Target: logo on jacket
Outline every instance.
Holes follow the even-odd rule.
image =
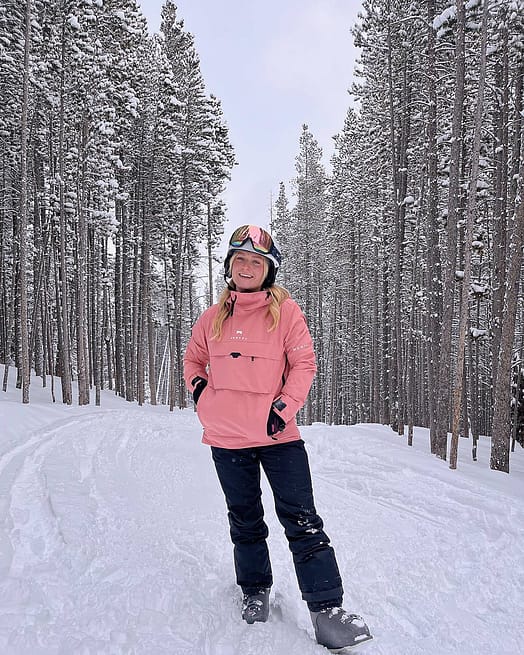
[[[244,336],[242,329],[235,329],[237,330],[233,330],[231,336],[231,340],[240,340],[244,341],[248,339]]]

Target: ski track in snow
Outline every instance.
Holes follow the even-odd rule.
[[[235,584],[225,506],[207,447],[200,444],[200,428],[194,412],[135,406],[113,401],[109,409],[78,408],[43,410],[40,426],[34,410],[0,401],[0,426],[7,426],[7,435],[0,435],[0,653],[7,655],[317,655],[328,652],[315,643],[307,609],[300,599],[289,552],[265,482],[264,499],[274,574],[270,621],[249,626],[240,620],[240,594]],[[335,548],[346,590],[345,608],[363,614],[376,638],[359,651],[368,655],[517,655],[524,652],[519,622],[524,612],[524,512],[521,501],[523,466],[511,477],[465,462],[456,472],[426,453],[427,430],[415,430],[416,448],[410,448],[384,426],[329,427],[317,424],[303,430],[312,466],[316,503]],[[511,461],[524,462],[521,452]]]

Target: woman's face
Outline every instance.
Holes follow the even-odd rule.
[[[268,265],[265,258],[261,255],[244,251],[239,251],[233,254],[231,261],[231,275],[237,291],[242,292],[251,292],[260,291],[264,280],[268,271]]]

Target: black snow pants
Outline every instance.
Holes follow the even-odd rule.
[[[212,447],[212,454],[220,483],[226,498],[231,538],[234,545],[234,558],[237,581],[245,594],[272,585],[272,573],[267,544],[268,529],[263,517],[264,511],[261,499],[260,465],[264,470],[274,495],[276,513],[288,540],[302,597],[313,611],[342,604],[343,587],[333,548],[329,544],[330,540],[324,531],[322,519],[317,514],[314,504],[310,469],[304,442],[299,440],[280,444],[235,450]]]

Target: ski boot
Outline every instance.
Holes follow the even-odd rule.
[[[242,617],[248,624],[252,624],[255,622],[265,622],[268,620],[269,612],[269,606],[270,588],[260,588],[256,593],[244,594],[242,604]]]
[[[347,613],[342,607],[333,607],[333,608],[321,610],[320,612],[310,612],[315,631],[315,635],[318,643],[335,652],[345,649],[353,648],[373,638],[368,627],[361,617],[355,614]]]

